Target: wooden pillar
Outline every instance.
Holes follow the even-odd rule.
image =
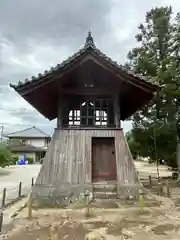
[[[120,112],[119,99],[117,94],[114,98],[114,121],[116,128],[120,128],[121,127],[120,118]]]
[[[64,118],[63,114],[64,102],[63,100],[59,98],[58,100],[57,113],[57,128],[62,128],[63,126],[63,116]]]

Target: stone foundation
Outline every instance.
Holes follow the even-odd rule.
[[[61,184],[61,187],[53,185],[37,185],[33,186],[32,192],[32,196],[33,202],[34,202],[39,206],[43,207],[44,206],[50,206],[48,207],[55,206],[67,206],[78,199],[83,197],[87,194],[89,199],[92,199],[92,185],[72,184]]]
[[[60,207],[65,207],[78,200],[79,199],[86,198],[87,196],[88,200],[91,200],[94,198],[102,198],[100,197],[95,197],[100,195],[97,195],[97,190],[96,189],[96,194],[94,194],[94,185],[88,184],[61,184],[61,187],[53,185],[41,185],[35,184],[37,185],[33,186],[32,193],[33,202],[37,205],[42,207],[44,206],[55,207],[62,206]],[[124,186],[116,188],[115,192],[113,192],[115,191],[111,192],[117,196],[114,198],[123,199],[127,199],[131,198],[136,199],[139,197],[139,190],[141,187],[141,185],[124,185]],[[106,193],[108,192],[112,189],[108,189],[108,183],[105,187],[105,183],[98,191],[101,192],[101,196],[103,196],[103,193],[106,195],[106,199],[111,197]]]

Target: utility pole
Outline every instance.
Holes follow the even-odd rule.
[[[1,128],[1,132],[0,137],[1,141],[0,139],[2,145],[3,140],[3,136],[4,126],[2,123]]]

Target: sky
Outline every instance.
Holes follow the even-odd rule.
[[[30,127],[34,125],[47,133],[52,133],[56,124],[56,120],[50,121],[46,119],[41,115],[21,97],[15,91],[9,87],[9,83],[15,84],[20,80],[22,81],[48,69],[56,65],[80,49],[84,44],[88,31],[91,30],[96,46],[115,61],[121,64],[125,62],[128,51],[137,45],[134,37],[137,32],[137,28],[140,23],[144,21],[145,13],[153,7],[160,6],[167,6],[172,5],[174,12],[180,11],[180,0],[153,0],[149,1],[141,0],[128,0],[124,1],[116,0],[55,0],[51,1],[47,0],[0,0],[0,125],[3,124],[5,133],[21,130]],[[125,133],[131,129],[131,122],[122,122]]]

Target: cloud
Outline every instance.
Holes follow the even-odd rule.
[[[35,0],[31,1],[23,0],[25,1],[17,0],[14,1],[8,0],[1,2],[0,26],[4,36],[17,45],[20,43],[21,47],[31,42],[32,38],[42,42],[48,42],[61,45],[76,43],[80,41],[82,34],[86,35],[87,29],[93,28],[99,36],[105,31],[107,30],[109,12],[111,8],[111,1],[98,0],[100,1],[93,0],[89,1],[80,0],[76,0],[76,2],[72,2],[71,0],[61,1],[56,0],[51,3],[47,0]]]
[[[35,125],[41,128],[45,131],[52,131],[56,121],[50,122],[43,117],[24,100],[11,89],[8,86],[9,82],[14,83],[37,74],[59,63],[79,49],[84,43],[88,30],[92,31],[96,45],[105,53],[121,64],[125,61],[128,50],[135,46],[135,36],[139,23],[143,21],[146,12],[153,7],[172,4],[176,10],[180,9],[180,4],[178,0],[155,0],[147,1],[139,0],[131,1],[107,0],[109,1],[99,0],[75,0],[77,1],[68,0],[64,1],[60,0],[48,1],[50,0],[34,0],[30,1],[26,0],[7,0],[1,2],[0,13],[0,119],[0,123],[4,123],[6,131],[16,130],[23,126]],[[127,129],[131,128],[128,123]]]

